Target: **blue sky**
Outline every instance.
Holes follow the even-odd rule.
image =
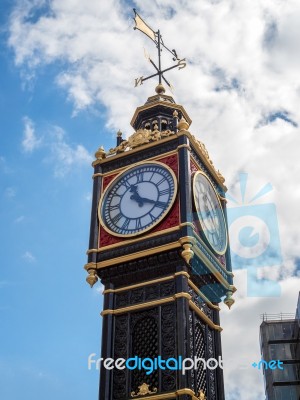
[[[189,62],[185,70],[170,72],[169,79],[175,87],[174,99],[184,106],[193,120],[191,132],[205,143],[216,166],[224,175],[231,194],[239,199],[239,172],[243,171],[249,174],[247,202],[269,181],[274,189],[263,201],[276,204],[283,257],[283,265],[259,271],[261,275],[280,282],[282,295],[275,299],[264,296],[252,298],[247,297],[247,272],[237,269],[235,283],[239,290],[232,311],[222,308],[223,341],[224,355],[233,359],[224,375],[228,400],[234,400],[236,395],[245,400],[264,398],[262,380],[257,371],[240,369],[239,363],[247,364],[259,358],[258,335],[259,313],[291,312],[295,310],[300,281],[296,263],[299,252],[298,208],[300,193],[295,184],[300,174],[298,161],[300,112],[298,107],[300,94],[298,36],[297,16],[300,12],[297,1],[274,2],[246,1],[160,1],[140,0],[135,2],[91,0],[86,4],[79,0],[52,1],[36,0],[2,0],[0,7],[0,127],[0,202],[1,230],[0,309],[1,326],[0,377],[0,399],[14,400],[22,396],[25,400],[54,399],[96,399],[98,390],[98,372],[87,370],[87,358],[90,353],[100,353],[102,296],[99,284],[91,290],[86,283],[84,267],[88,242],[91,200],[93,155],[101,144],[107,149],[115,145],[115,134],[119,128],[127,135],[132,132],[129,123],[136,107],[144,103],[147,97],[154,94],[154,83],[147,82],[140,88],[133,88],[134,78],[152,72],[143,55],[143,46],[152,55],[153,49],[142,33],[132,31],[132,5],[136,7],[154,29],[161,28],[166,43]],[[236,343],[241,334],[245,340],[237,349]]]

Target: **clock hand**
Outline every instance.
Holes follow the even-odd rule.
[[[143,197],[140,196],[137,191],[138,189],[138,187],[134,185],[131,185],[130,189],[130,192],[134,193],[130,196],[130,199],[135,200],[141,208],[143,206],[145,202],[153,204],[157,202],[154,200]]]
[[[131,185],[130,190],[130,192],[134,193],[130,196],[130,199],[134,200],[138,203],[139,207],[142,207],[144,203],[143,198],[141,198],[137,191],[138,189],[138,187],[134,185]]]

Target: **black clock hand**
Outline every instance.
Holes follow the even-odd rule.
[[[155,202],[157,201],[143,197],[140,196],[137,191],[138,189],[138,187],[134,185],[131,185],[130,190],[130,191],[134,194],[130,196],[131,199],[136,201],[141,208],[143,206],[145,202],[153,204],[157,203]]]

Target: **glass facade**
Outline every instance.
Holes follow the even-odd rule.
[[[272,370],[265,367],[263,371],[265,380],[266,400],[300,400],[300,294],[299,296],[296,317],[287,319],[283,315],[277,316],[264,316],[263,321],[260,327],[260,340],[262,359],[268,362],[272,360],[278,360],[282,362],[281,366],[283,369],[277,368]]]

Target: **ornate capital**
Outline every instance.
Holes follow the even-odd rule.
[[[139,390],[135,392],[131,392],[131,397],[133,397],[144,396],[144,395],[157,393],[157,388],[153,388],[153,390],[151,391],[148,384],[144,383],[138,387]]]

